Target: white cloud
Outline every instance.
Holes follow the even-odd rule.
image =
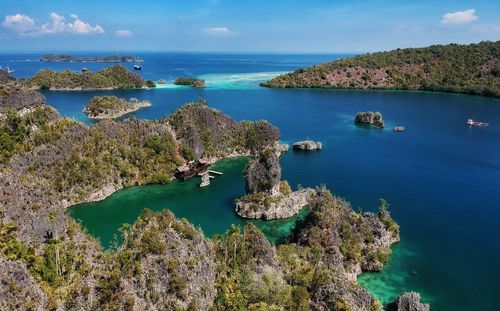
[[[460,11],[449,13],[444,14],[441,23],[446,25],[451,24],[467,24],[473,21],[478,19],[478,17],[475,13],[475,9],[467,9],[469,10]]]
[[[13,15],[6,15],[2,24],[5,27],[17,33],[27,33],[32,31],[36,28],[35,21],[30,17],[26,15],[21,14],[17,14]]]
[[[229,28],[225,27],[213,27],[211,28],[206,28],[203,30],[206,34],[214,36],[234,36],[238,34],[236,33],[231,31]]]
[[[119,30],[115,32],[115,35],[118,37],[128,37],[132,36],[132,32],[129,30]]]
[[[77,15],[73,14],[70,15],[71,21],[67,22],[66,21],[65,17],[53,12],[50,15],[50,22],[41,25],[37,25],[33,18],[25,15],[18,14],[11,16],[6,16],[3,25],[20,35],[46,35],[63,33],[78,34],[80,35],[104,33],[104,29],[99,25],[92,25],[81,20]]]

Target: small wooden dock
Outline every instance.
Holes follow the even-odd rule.
[[[223,173],[218,171],[210,170],[208,170],[208,172],[214,174],[219,175],[223,175]]]

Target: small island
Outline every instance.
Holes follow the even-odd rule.
[[[79,57],[70,55],[62,54],[57,55],[55,54],[47,54],[43,55],[40,61],[45,62],[89,62],[112,63],[134,63],[143,62],[142,58],[130,56],[123,56],[115,55],[99,57]]]
[[[203,88],[207,85],[205,85],[205,80],[201,79],[194,78],[188,77],[181,77],[175,79],[174,84],[177,85],[191,86],[197,88]]]
[[[25,85],[33,89],[52,90],[69,90],[73,91],[86,90],[103,90],[122,89],[145,88],[152,88],[157,85],[152,81],[143,79],[140,75],[130,71],[122,65],[115,65],[96,72],[92,72],[88,71],[81,73],[68,70],[60,71],[54,71],[49,69],[45,69],[38,72],[32,77],[25,80]]]
[[[299,151],[310,151],[321,150],[322,148],[322,143],[318,141],[319,142],[317,142],[310,140],[306,140],[304,141],[300,141],[293,144],[293,149]]]
[[[238,215],[245,218],[269,220],[274,219],[280,219],[292,217],[308,204],[308,199],[315,194],[315,190],[309,188],[303,189],[293,192],[287,181],[281,181],[281,167],[279,161],[277,150],[267,149],[256,158],[250,161],[244,173],[245,176],[247,195],[236,200],[236,211]]]
[[[128,101],[122,98],[119,98],[115,96],[94,96],[89,102],[83,111],[91,119],[113,119],[138,110],[142,108],[151,106],[150,102],[146,100],[140,101],[136,98],[132,98]]]
[[[360,125],[378,128],[384,128],[384,121],[381,113],[379,112],[373,112],[370,111],[366,112],[357,112],[357,113],[354,120],[355,124]]]

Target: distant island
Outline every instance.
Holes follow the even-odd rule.
[[[101,57],[79,57],[70,55],[62,54],[57,55],[55,54],[47,54],[43,55],[40,61],[45,62],[92,62],[115,63],[130,63],[141,62],[143,61],[140,57],[114,55]]]
[[[146,100],[140,101],[135,98],[128,100],[114,96],[94,96],[89,102],[83,111],[89,118],[94,119],[113,119],[138,110],[142,108],[151,106],[150,102]]]
[[[122,65],[115,65],[96,72],[89,72],[79,73],[68,70],[60,71],[56,71],[45,69],[38,72],[32,77],[26,80],[25,84],[31,88],[49,90],[101,90],[122,89],[145,88],[151,88],[156,86],[154,82],[149,80],[145,80],[137,74],[130,71]]]
[[[260,84],[265,87],[282,88],[322,88],[355,89],[391,89],[414,90],[436,91],[496,97],[500,98],[500,41],[488,42],[467,45],[437,45],[421,48],[398,49],[388,52],[382,52],[367,54],[316,65],[309,68],[299,69],[294,72],[278,76]]]
[[[191,86],[197,88],[202,88],[206,86],[205,84],[205,80],[201,79],[194,78],[188,77],[181,77],[175,79],[174,84],[177,85]]]

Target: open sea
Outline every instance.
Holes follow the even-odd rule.
[[[153,90],[130,90],[74,92],[44,92],[49,104],[58,109],[61,114],[88,123],[92,123],[81,111],[93,96],[111,94],[128,98],[149,99],[153,105],[128,116],[143,119],[157,119],[172,112],[186,102],[196,101],[201,94],[211,105],[238,120],[266,119],[280,128],[283,141],[291,143],[308,138],[321,141],[324,147],[320,152],[300,153],[290,151],[282,155],[283,176],[293,187],[325,185],[337,195],[344,197],[356,208],[376,212],[379,197],[389,201],[392,215],[401,227],[401,242],[393,248],[393,255],[381,273],[363,273],[357,280],[385,304],[404,291],[418,291],[434,310],[500,310],[500,100],[464,95],[407,91],[368,91],[305,89],[269,89],[259,87],[259,82],[284,72],[348,55],[155,53],[133,53],[143,58],[141,75],[147,79],[173,81],[176,77],[193,76],[207,79],[206,89],[196,89],[168,84]],[[226,231],[232,225],[246,223],[234,213],[233,200],[244,193],[242,173],[247,158],[220,161],[216,167],[225,174],[216,178],[208,188],[200,189],[195,179],[187,182],[134,187],[119,191],[101,202],[80,205],[70,209],[68,213],[81,221],[85,228],[107,247],[122,224],[133,222],[143,208],[161,209],[169,208],[177,215],[188,219],[210,236]],[[39,63],[40,54],[1,54],[0,65],[9,65],[17,77],[29,77],[42,68],[79,70],[83,67],[95,70],[111,65],[102,63]],[[356,111],[382,111],[387,127],[381,130],[356,127],[352,122]],[[294,219],[271,222],[256,221],[258,225],[273,242],[281,242],[293,226]],[[488,128],[472,128],[465,125],[468,118],[491,123]],[[407,131],[395,134],[391,128],[396,125],[404,125]],[[110,55],[103,52],[89,55]],[[132,69],[133,63],[125,65]]]

